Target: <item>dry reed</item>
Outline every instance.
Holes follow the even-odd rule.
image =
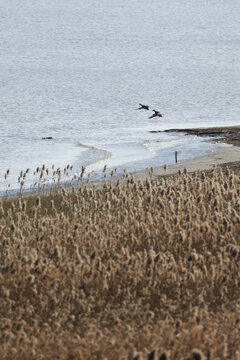
[[[177,176],[156,178],[151,168],[149,178],[141,182],[124,173],[123,184],[106,182],[102,188],[96,189],[88,184],[75,188],[70,192],[63,188],[54,194],[0,200],[0,359],[28,359],[147,359],[151,360],[184,359],[200,360],[209,359],[239,359],[240,343],[240,178],[229,169],[225,171],[215,168],[210,176],[201,171],[190,175],[185,171]],[[47,170],[43,167],[36,170],[38,175]],[[65,173],[70,170],[70,166],[65,169]]]

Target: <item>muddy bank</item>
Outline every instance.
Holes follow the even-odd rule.
[[[228,127],[217,127],[201,128],[197,128],[175,129],[170,129],[162,131],[149,131],[153,133],[162,132],[163,132],[170,133],[168,132],[184,133],[187,135],[193,135],[202,136],[213,137],[215,142],[221,142],[234,145],[240,146],[240,126],[230,126]]]

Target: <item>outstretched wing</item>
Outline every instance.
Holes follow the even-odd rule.
[[[148,105],[144,105],[140,103],[139,102],[140,108],[139,106],[138,110],[146,109],[144,110],[149,110],[149,106]]]
[[[153,119],[151,118],[158,116],[154,113],[153,115],[148,118],[151,119]]]

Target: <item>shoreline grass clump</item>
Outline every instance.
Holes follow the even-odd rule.
[[[59,187],[63,185],[67,187],[81,183],[83,180],[84,171],[80,174],[76,173],[73,173],[73,165],[68,164],[63,170],[63,171],[59,168],[55,169],[54,163],[51,168],[43,164],[42,166],[38,166],[35,171],[31,171],[29,167],[25,171],[21,170],[18,177],[17,182],[13,179],[9,179],[10,169],[8,169],[4,175],[5,188],[4,190],[3,183],[0,192],[0,196],[7,197],[15,195],[20,195],[28,193],[36,193],[41,192],[42,194],[45,192],[53,192]]]
[[[126,174],[118,182],[108,181],[98,188],[91,184],[83,184],[70,190],[61,187],[55,193],[0,199],[0,358],[5,359],[159,359],[239,359],[240,341],[240,175],[228,169],[215,168],[212,173],[196,172],[190,175],[186,171],[176,176],[156,178],[152,169],[149,178],[142,182]]]

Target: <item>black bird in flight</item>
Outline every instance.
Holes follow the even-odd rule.
[[[163,115],[162,116],[161,112],[154,110],[153,109],[154,113],[153,115],[148,118],[151,119],[155,117],[162,117]]]
[[[139,105],[141,106],[137,109],[140,110],[144,109],[145,110],[149,110],[149,106],[148,105],[144,105],[140,103]]]

